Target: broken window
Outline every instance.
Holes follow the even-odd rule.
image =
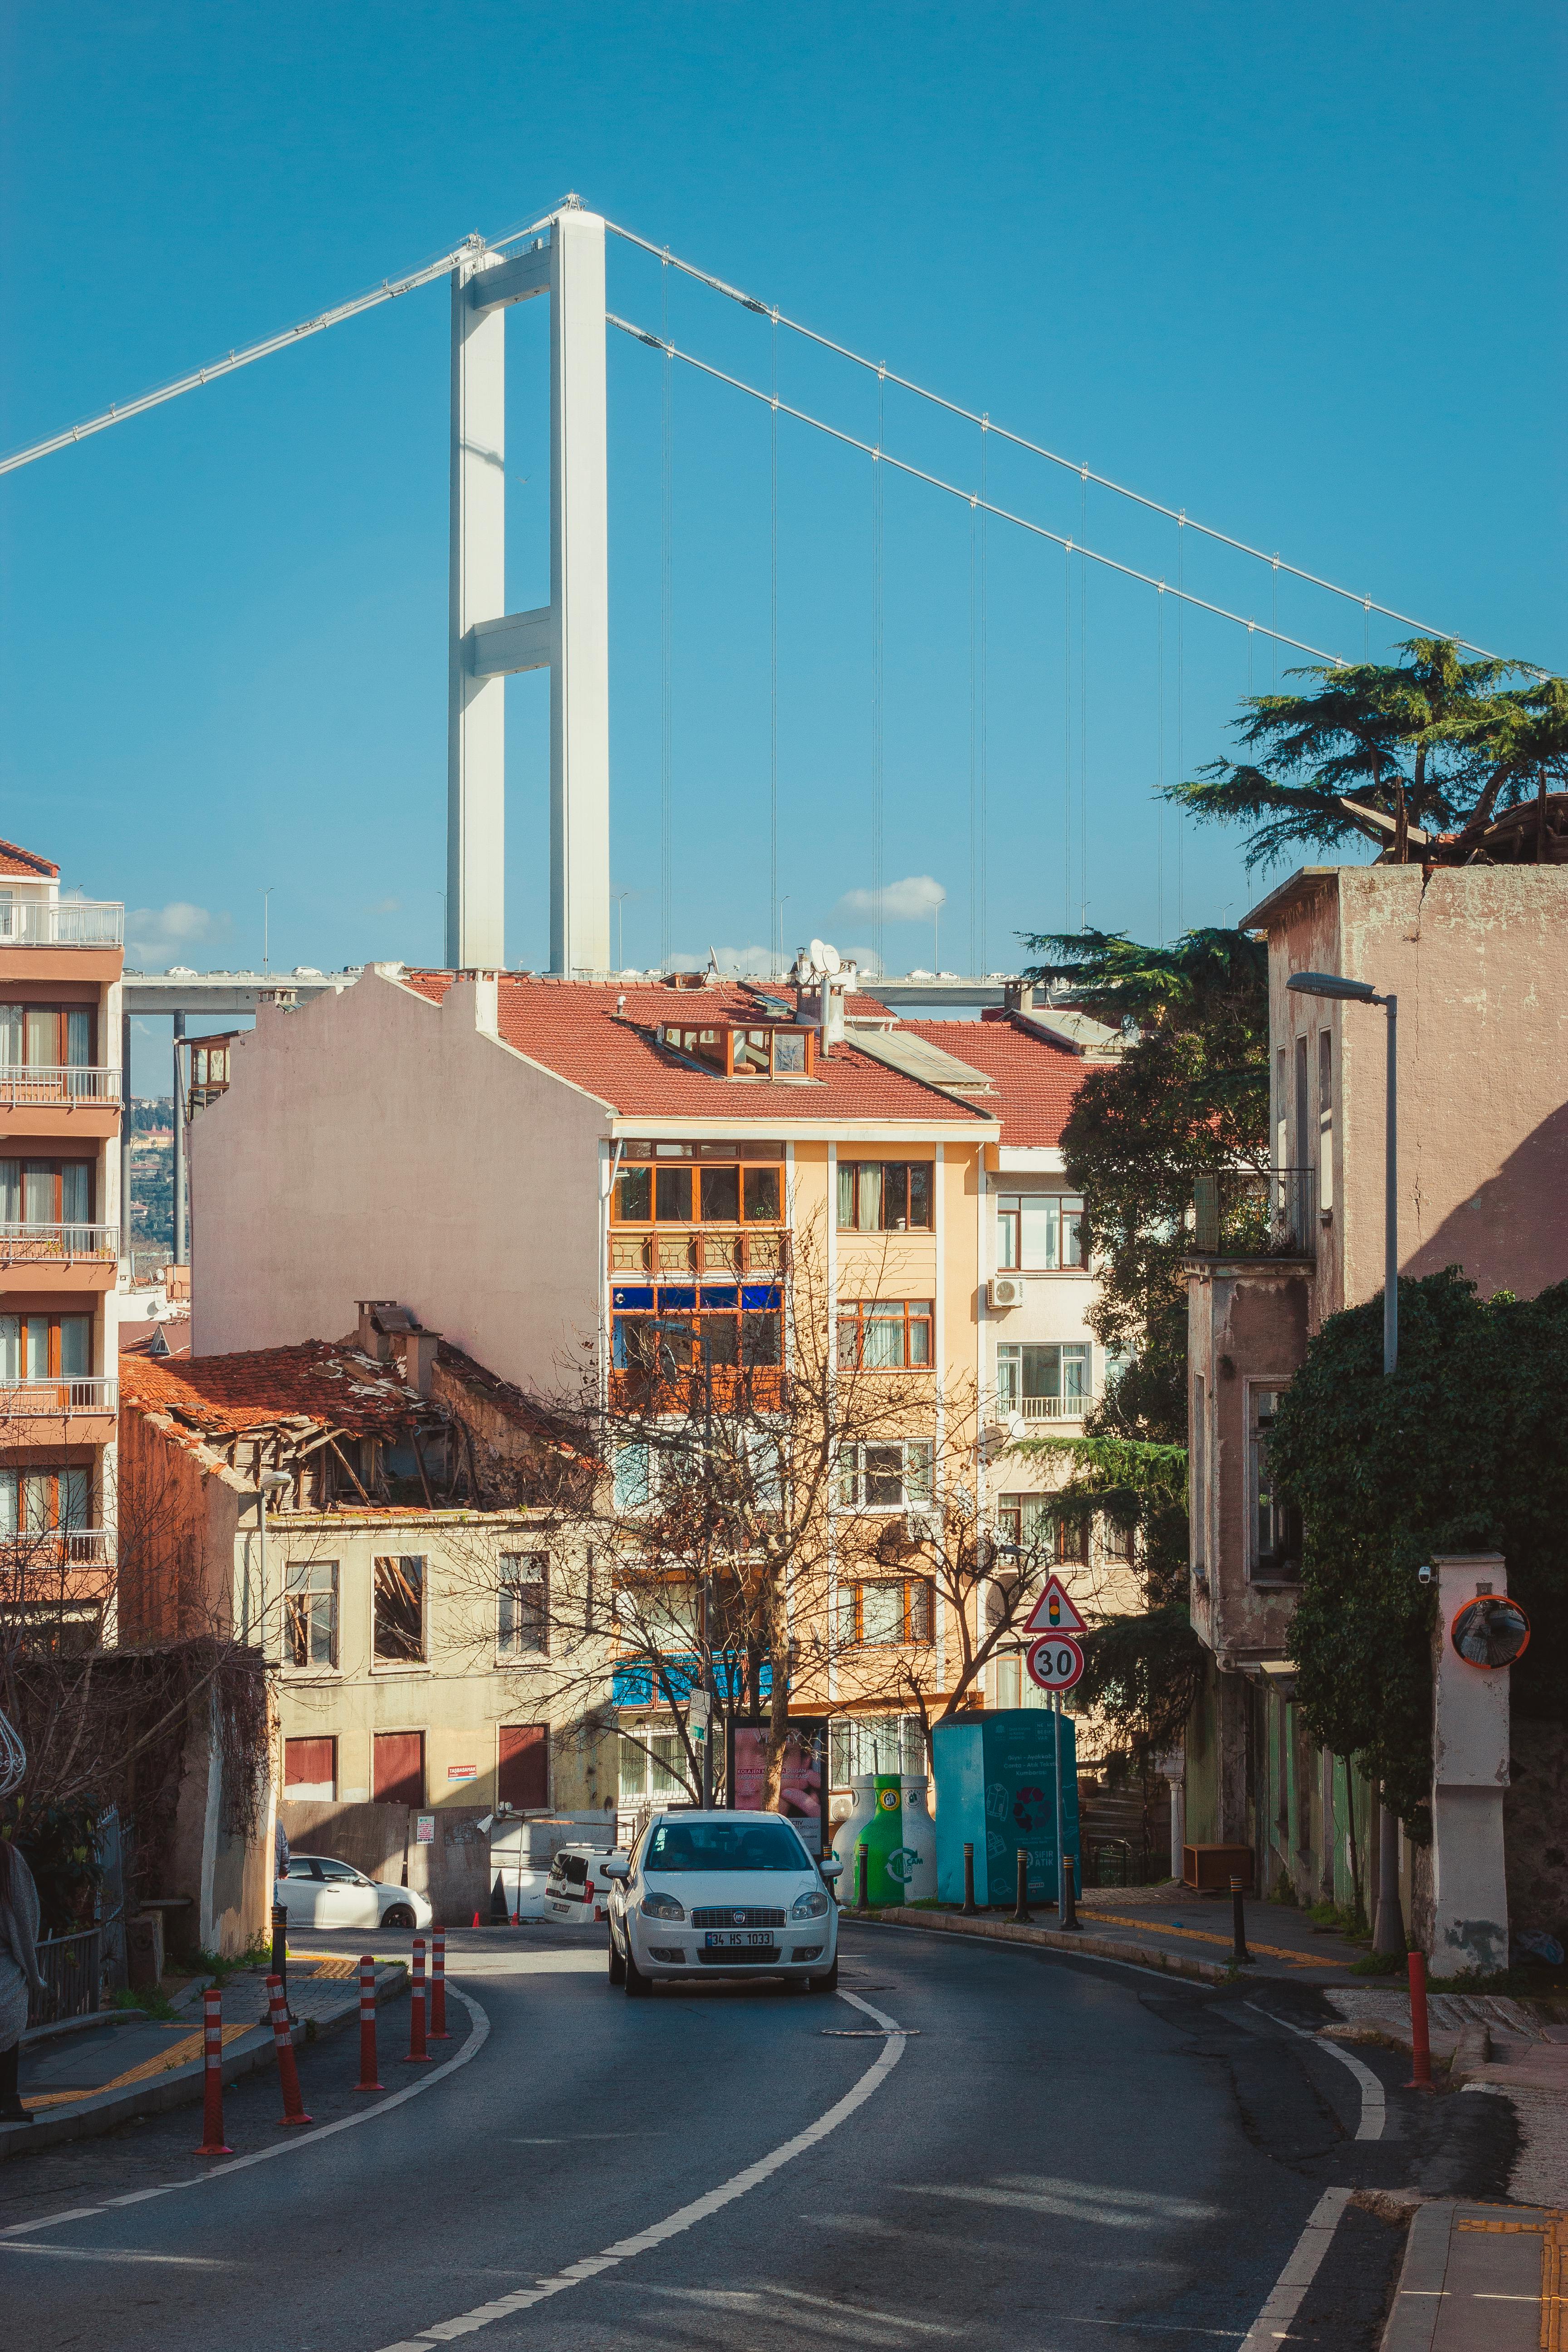
[[[288,1659],[295,1667],[336,1667],[338,1664],[338,1563],[334,1561],[289,1561],[286,1574],[285,1607]]]
[[[1249,1566],[1254,1580],[1269,1582],[1296,1582],[1301,1575],[1301,1516],[1298,1507],[1277,1496],[1269,1457],[1269,1443],[1283,1387],[1249,1387],[1248,1476],[1251,1488],[1251,1538]]]
[[[498,1603],[498,1651],[503,1658],[548,1654],[548,1561],[545,1554],[500,1554]]]
[[[425,1560],[421,1556],[376,1556],[374,1575],[374,1658],[382,1663],[419,1663],[425,1660]]]

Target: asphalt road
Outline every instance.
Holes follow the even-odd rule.
[[[805,2345],[1079,2352],[1120,2342],[1141,2352],[1222,2352],[1251,2328],[1326,2186],[1503,2197],[1512,2148],[1505,2101],[1405,2097],[1396,2060],[1362,2050],[1386,2091],[1383,2137],[1359,2140],[1363,2093],[1351,2070],[1279,2020],[1313,2021],[1316,1997],[1273,1986],[1215,1994],[1116,1966],[849,1924],[843,1932],[842,1990],[865,2006],[756,1985],[665,1990],[636,2003],[607,1988],[599,1937],[553,1929],[453,1934],[448,1976],[478,2006],[436,2080],[403,2065],[407,2003],[382,2011],[382,2077],[396,2105],[357,2097],[353,2033],[302,2051],[301,2076],[317,2132],[282,2133],[271,2078],[230,2089],[226,2119],[239,2161],[227,2168],[195,2160],[195,2108],[0,2168],[0,2302],[6,2342],[34,2352],[92,2346],[103,2352],[370,2352],[458,2339],[539,2352],[783,2352]],[[1373,2199],[1347,2209],[1289,2336],[1331,2352],[1371,2352],[1402,2238]]]

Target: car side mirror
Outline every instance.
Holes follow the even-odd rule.
[[[631,1874],[629,1862],[620,1857],[614,1857],[606,1860],[603,1865],[603,1874],[606,1879],[623,1883],[628,1880]]]
[[[819,1863],[819,1873],[825,1881],[831,1884],[838,1879],[843,1874],[844,1865],[836,1858],[829,1858]]]

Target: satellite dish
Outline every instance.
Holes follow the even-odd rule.
[[[807,949],[808,967],[814,974],[825,972],[831,969],[828,961],[830,950],[821,940],[813,937]]]
[[[831,944],[817,942],[816,946],[821,961],[822,969],[829,977],[837,974],[842,968],[841,959],[837,951]]]

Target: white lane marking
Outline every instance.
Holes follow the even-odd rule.
[[[115,2263],[152,2263],[187,2267],[220,2268],[234,2266],[218,2259],[174,2255],[137,2249],[82,2249],[56,2245],[43,2245],[11,2239],[0,2246],[0,2252],[39,2254],[54,2259]]]
[[[112,2198],[97,2206],[75,2209],[0,2228],[0,2245],[40,2230],[57,2227],[101,2212],[134,2205],[182,2190],[196,2188],[261,2162],[312,2147],[329,2137],[368,2123],[434,2087],[437,2083],[469,2063],[489,2037],[491,2022],[480,2004],[454,1986],[450,1990],[470,2012],[471,2031],[463,2047],[455,2056],[400,2091],[378,2102],[376,2105],[224,2164],[214,2165],[203,2175]]]
[[[1325,2189],[1307,2222],[1298,2242],[1265,2305],[1242,2342],[1241,2352],[1272,2352],[1276,2344],[1288,2336],[1289,2327],[1327,2252],[1338,2224],[1353,2191],[1348,2186]]]
[[[842,1987],[837,1996],[873,2019],[887,2037],[882,2053],[850,2090],[805,2129],[724,2182],[654,2225],[510,2294],[496,2298],[382,2348],[380,2352],[424,2352],[432,2344],[445,2343],[551,2299],[585,2279],[596,2276],[695,2226],[746,2193],[824,2139],[873,2095],[903,2055],[906,2035],[898,2022]]]
[[[874,2310],[772,2283],[752,2289],[702,2289],[645,2284],[637,2291],[716,2309],[739,2310],[777,2318],[790,2315],[766,2311],[770,2298],[806,2306],[809,2311],[826,2312],[856,2322],[866,2342],[878,2341],[886,2333],[950,2336],[965,2331],[962,2326],[926,2322],[884,2308]]]
[[[1355,2137],[1358,2141],[1381,2139],[1384,2129],[1386,2108],[1384,2087],[1374,2073],[1331,2040],[1326,2040],[1250,2001],[1244,2005],[1295,2034],[1312,2041],[1317,2047],[1336,2058],[1354,2074],[1362,2093],[1362,2112]]]
[[[1212,1980],[1190,1979],[1174,1970],[1129,1961],[1098,1952],[1076,1951],[1052,1947],[1016,1944],[1014,1940],[974,1937],[885,1920],[877,1923],[879,1932],[923,1934],[944,1941],[949,1948],[1009,1949],[1039,1958],[1074,1961],[1083,1965],[1116,1967],[1148,1975],[1163,1983],[1194,1991],[1212,1993],[1218,1989]]]
[[[1136,2192],[1100,2189],[1091,2184],[1015,2176],[992,2184],[906,2184],[906,2193],[939,2197],[963,2202],[1040,2212],[1119,2229],[1150,2229],[1169,2222],[1220,2218],[1223,2208]]]

